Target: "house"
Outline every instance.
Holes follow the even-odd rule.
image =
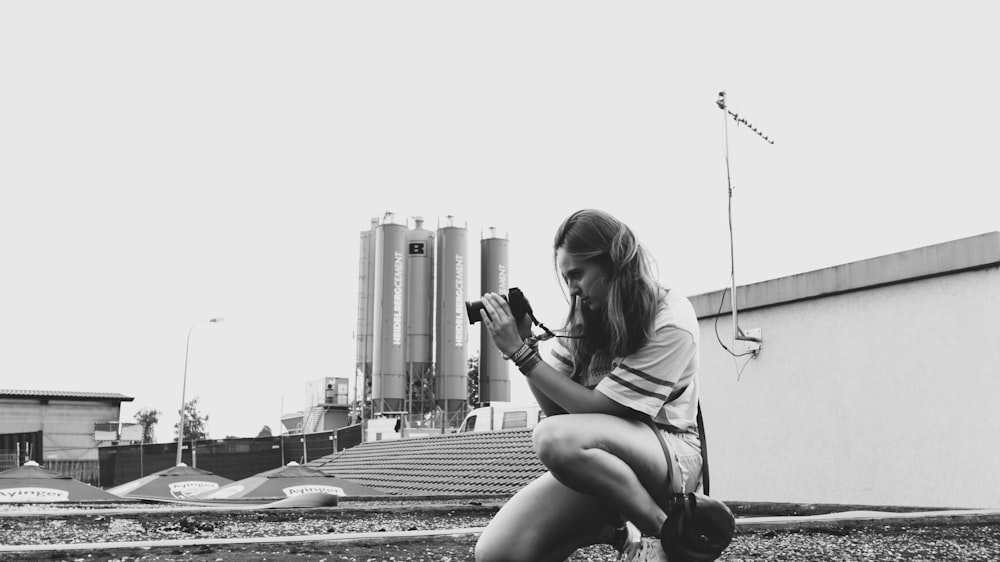
[[[115,393],[0,389],[0,469],[16,467],[31,459],[45,467],[93,485],[99,485],[98,445],[102,442],[121,440],[120,425],[121,403],[133,401],[133,397]]]

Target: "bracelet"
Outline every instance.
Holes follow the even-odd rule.
[[[522,353],[515,356],[514,361],[515,365],[519,365],[523,363],[529,359],[533,355],[535,355],[539,352],[534,348],[530,347]]]
[[[521,346],[510,356],[504,355],[506,354],[501,354],[505,360],[513,360],[515,363],[519,360],[525,356],[532,347],[526,342],[523,342]]]
[[[517,363],[525,358],[530,352],[534,351],[534,347],[525,342],[511,358],[515,363]]]
[[[536,352],[527,359],[517,366],[521,373],[527,377],[529,374],[542,360],[541,356]]]

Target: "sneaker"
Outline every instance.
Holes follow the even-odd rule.
[[[622,553],[632,543],[637,542],[641,535],[637,528],[628,521],[623,521],[621,525],[615,528],[611,537],[608,542],[617,552]]]
[[[623,553],[623,557],[619,562],[669,562],[667,556],[662,548],[661,543],[656,537],[642,537],[639,542],[635,544],[633,549],[627,555]]]
[[[615,562],[668,562],[658,537],[643,537],[638,529],[629,521],[624,526],[616,530],[613,545],[620,553]]]

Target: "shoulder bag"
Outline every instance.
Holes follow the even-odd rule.
[[[666,510],[667,520],[662,527],[660,537],[662,548],[672,562],[710,562],[716,560],[730,543],[735,531],[735,518],[726,504],[709,496],[709,479],[707,449],[701,409],[699,401],[697,419],[702,455],[702,492],[684,492],[680,467],[675,463],[670,449],[652,418],[646,420],[656,435],[665,454],[672,493]]]

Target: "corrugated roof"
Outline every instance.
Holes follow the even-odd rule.
[[[87,400],[118,401],[118,402],[133,401],[134,397],[116,393],[83,392],[71,391],[49,391],[6,389],[0,389],[0,398],[40,399]]]
[[[390,494],[407,495],[501,495],[512,494],[546,471],[534,451],[531,438],[532,429],[460,433],[428,437],[368,442],[307,463],[329,474],[383,490]]]

